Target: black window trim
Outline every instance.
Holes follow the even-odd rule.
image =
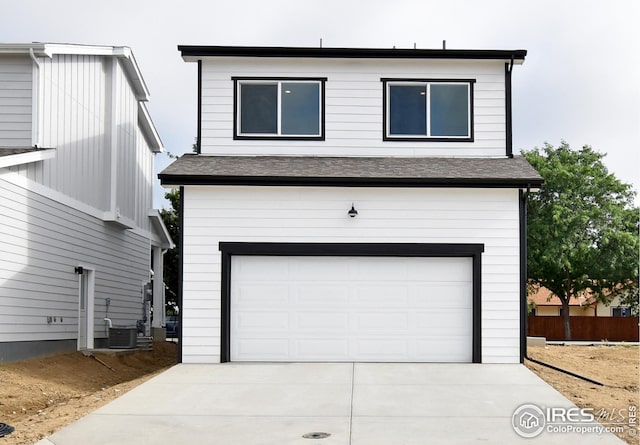
[[[312,141],[325,141],[325,86],[327,79],[326,77],[290,77],[242,76],[234,76],[230,78],[233,82],[233,140],[288,140],[299,141],[303,140]],[[239,133],[239,115],[238,86],[241,81],[255,81],[276,82],[299,81],[319,82],[320,88],[320,98],[321,102],[320,113],[320,134],[313,136],[261,135],[253,136]]]
[[[383,93],[383,141],[420,142],[474,142],[474,85],[477,79],[441,78],[381,78]],[[387,85],[394,82],[401,83],[405,82],[408,83],[457,83],[469,85],[469,123],[470,133],[468,137],[438,137],[418,136],[414,137],[400,136],[392,136],[388,134],[387,127],[388,114],[387,105]]]

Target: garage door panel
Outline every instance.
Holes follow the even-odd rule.
[[[234,303],[240,307],[245,308],[251,308],[262,307],[267,308],[276,305],[280,305],[287,304],[289,297],[289,286],[277,285],[267,283],[250,285],[242,285],[237,287],[237,293]]]
[[[289,291],[292,298],[292,303],[301,306],[307,306],[319,308],[326,307],[330,308],[338,305],[342,306],[347,304],[349,299],[349,290],[345,286],[333,285],[328,285],[321,283],[308,283],[292,282],[289,287]]]
[[[425,268],[424,265],[416,262],[412,258],[407,261],[406,267],[407,273],[407,279],[412,281],[415,280],[430,282],[452,282],[461,281],[466,282],[472,277],[473,264],[471,258],[429,258],[431,261],[428,268]]]
[[[402,330],[403,331],[408,331],[409,327],[409,315],[405,312],[392,313],[384,311],[386,312],[363,312],[355,314],[355,324],[354,329],[359,332],[377,333]]]
[[[350,278],[350,273],[348,267],[348,261],[342,258],[334,258],[330,261],[326,261],[326,257],[305,257],[305,261],[293,262],[290,266],[290,270],[291,278],[302,281],[307,281],[309,280],[323,282],[331,282],[348,281]],[[287,262],[290,257],[282,257],[277,260],[281,262]]]
[[[242,264],[234,264],[234,268],[243,276],[249,279],[268,281],[280,281],[280,277],[285,277],[289,275],[289,262],[280,260],[276,257],[275,261],[264,262],[260,256],[248,256],[243,258]]]
[[[472,285],[469,283],[462,283],[458,284],[454,283],[441,283],[441,282],[430,284],[425,282],[420,286],[415,286],[411,295],[411,300],[409,304],[415,307],[427,307],[435,309],[444,308],[463,308],[468,309],[472,307],[472,300],[469,298],[472,293]]]
[[[280,338],[275,339],[259,338],[247,338],[243,339],[237,339],[231,343],[232,348],[236,350],[235,353],[238,361],[286,361],[291,356],[289,344],[288,340]]]
[[[404,361],[409,354],[409,346],[407,340],[403,339],[379,338],[356,338],[354,341],[354,349],[353,354],[356,360],[361,361],[389,361],[391,360]]]
[[[358,306],[384,307],[388,307],[392,308],[406,305],[409,297],[409,291],[408,286],[400,284],[391,285],[383,283],[375,286],[369,285],[367,280],[366,284],[362,284],[356,288],[355,300],[353,304]]]
[[[472,334],[472,321],[468,311],[464,310],[438,311],[433,311],[427,312],[415,312],[415,327],[418,334],[432,333],[437,332],[439,336],[450,335],[465,335],[467,336]]]
[[[325,334],[337,329],[343,332],[347,331],[349,327],[349,318],[347,314],[338,312],[322,313],[305,313],[296,313],[296,327],[302,332],[312,330],[312,331],[325,330]]]
[[[407,265],[403,258],[392,262],[387,261],[383,262],[379,261],[379,258],[350,258],[349,260],[351,267],[351,273],[349,278],[352,280],[369,282],[374,275],[379,282],[398,282],[407,280]]]
[[[243,311],[235,313],[234,321],[238,329],[244,332],[262,332],[277,331],[281,333],[289,330],[290,325],[289,320],[290,316],[288,312],[278,312],[270,311],[266,313],[264,312],[255,312]]]
[[[294,355],[305,361],[348,361],[350,356],[349,351],[349,340],[342,338],[302,338],[294,341]]]
[[[455,337],[441,337],[433,338],[424,338],[416,339],[416,358],[419,360],[424,360],[442,362],[472,362],[472,349],[467,336]],[[465,351],[462,355],[460,351]]]
[[[472,362],[472,258],[324,257],[288,257],[234,256],[231,265],[231,313],[230,344],[232,361],[348,361],[413,362],[425,361]]]

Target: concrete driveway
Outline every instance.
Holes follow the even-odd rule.
[[[522,365],[436,364],[297,363],[289,364],[178,365],[42,441],[38,445],[116,444],[121,445],[169,444],[328,445],[387,445],[464,444],[477,443],[502,445],[520,442],[547,444],[623,444],[612,434],[550,432],[545,429],[534,439],[521,438],[512,428],[512,414],[522,404],[534,404],[540,407],[573,407],[569,401]],[[326,438],[303,438],[308,433],[330,433]],[[531,415],[518,421],[538,422]],[[577,424],[581,427],[600,425],[593,422]]]

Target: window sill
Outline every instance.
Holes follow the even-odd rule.
[[[325,139],[324,135],[320,136],[261,136],[235,135],[233,139],[236,140],[281,140],[304,141],[324,141]]]
[[[383,136],[383,141],[388,141],[411,142],[474,142],[474,137],[409,137],[397,136],[399,137],[391,136]]]

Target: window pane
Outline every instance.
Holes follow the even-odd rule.
[[[426,136],[426,85],[415,86],[397,85],[391,85],[389,88],[389,135],[419,135]]]
[[[431,136],[460,136],[464,137],[469,136],[468,129],[469,110],[468,97],[468,85],[431,84],[430,99],[430,112]]]
[[[320,85],[317,83],[283,83],[281,94],[281,130],[283,135],[320,135]]]
[[[277,85],[245,84],[241,84],[240,122],[240,132],[244,134],[250,133],[269,134],[277,134]]]

